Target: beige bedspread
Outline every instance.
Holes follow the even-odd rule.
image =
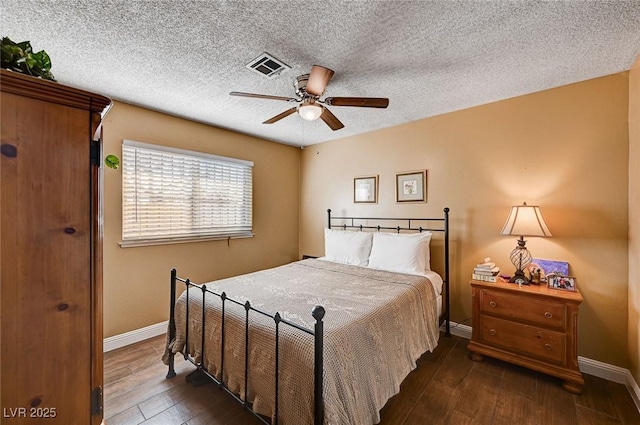
[[[249,300],[253,307],[271,313],[279,312],[286,319],[313,330],[314,320],[310,313],[315,304],[325,307],[324,330],[324,395],[326,424],[368,425],[380,422],[379,411],[390,397],[397,393],[404,377],[415,368],[417,358],[426,351],[436,347],[439,335],[434,289],[427,278],[388,272],[312,259],[308,259],[279,267],[237,277],[207,283],[206,288],[242,302]],[[279,421],[281,425],[313,424],[313,337],[302,332],[281,324],[280,330]],[[275,355],[274,320],[251,311],[249,353],[250,362],[248,399],[258,413],[274,418],[274,363]],[[224,372],[223,378],[231,390],[244,397],[244,367],[245,309],[226,301]],[[204,366],[220,379],[220,298],[207,294]],[[199,361],[201,357],[202,306],[200,301],[202,292],[199,288],[191,288],[189,313],[190,323],[188,352]],[[176,303],[176,339],[168,344],[167,351],[182,352],[185,348],[185,291]]]

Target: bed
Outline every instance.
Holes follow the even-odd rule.
[[[179,276],[174,268],[171,272],[171,308],[166,350],[163,359],[169,367],[167,378],[175,377],[174,356],[179,352],[197,368],[186,380],[197,381],[203,378],[213,380],[266,424],[294,425],[307,424],[339,424],[360,425],[378,423],[380,410],[390,397],[399,392],[400,383],[416,365],[416,361],[424,352],[433,350],[438,342],[440,324],[449,336],[449,262],[448,207],[442,217],[401,219],[396,218],[334,217],[327,211],[328,223],[325,233],[325,257],[308,258],[275,268],[199,285]],[[438,242],[442,250],[442,275],[431,270],[431,239],[434,232],[442,235]],[[177,286],[181,282],[186,289],[176,301]]]

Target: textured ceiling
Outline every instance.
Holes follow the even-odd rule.
[[[0,35],[19,41],[30,40],[35,50],[45,49],[52,58],[52,71],[60,83],[86,89],[122,101],[282,143],[302,146],[362,133],[494,101],[627,70],[640,52],[640,1],[408,1],[202,1],[84,0],[64,1],[2,0],[0,7]],[[304,122],[296,113],[270,126],[261,122],[293,106],[287,102],[228,96],[231,90],[293,97],[293,81],[316,63],[336,71],[325,96],[389,97],[388,109],[329,107],[346,128],[333,132],[322,121]],[[265,51],[292,67],[270,80],[244,66]]]

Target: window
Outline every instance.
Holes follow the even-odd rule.
[[[123,145],[123,230],[121,246],[133,246],[210,239],[252,237],[252,162],[196,152],[124,140]]]

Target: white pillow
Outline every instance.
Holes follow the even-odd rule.
[[[336,230],[325,228],[325,257],[329,260],[337,262],[360,266],[367,266],[369,255],[371,251],[373,233],[368,232]]]
[[[430,271],[430,256],[429,247],[431,236],[430,231],[412,234],[382,233],[375,233],[373,237],[373,243],[368,265],[370,267],[390,271],[424,276],[426,272]]]

